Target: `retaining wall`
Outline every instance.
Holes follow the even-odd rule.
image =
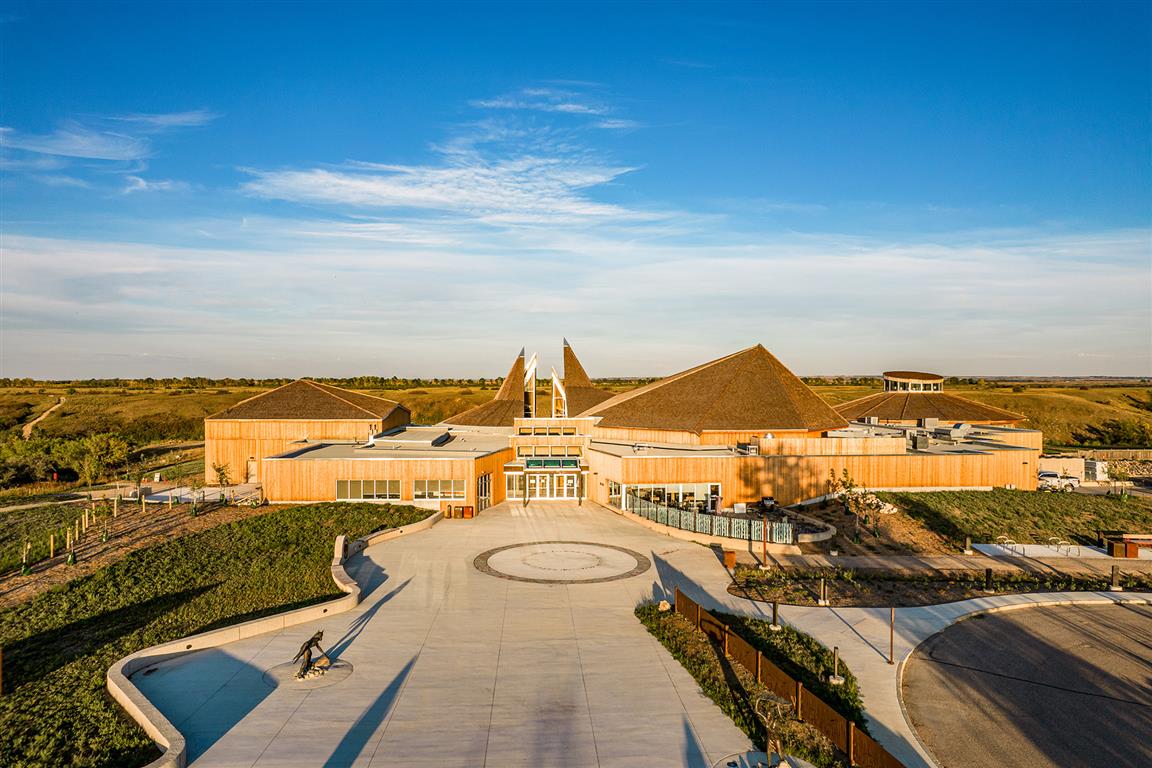
[[[143,694],[130,679],[133,674],[147,667],[187,653],[227,644],[250,637],[321,619],[357,607],[361,598],[361,587],[345,570],[344,565],[348,558],[371,545],[429,528],[441,520],[443,516],[437,512],[422,521],[398,528],[380,531],[350,542],[342,534],[335,539],[330,570],[332,580],[345,596],[321,603],[183,638],[144,649],[119,660],[107,671],[106,686],[110,694],[132,719],[137,722],[165,752],[161,757],[149,764],[146,768],[185,768],[187,761],[187,746],[183,735]]]

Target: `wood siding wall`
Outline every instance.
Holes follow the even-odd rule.
[[[687,431],[622,428],[607,428],[595,427],[592,431],[593,439],[630,443],[642,443],[676,445],[734,445],[739,442],[751,442],[769,432],[778,437],[821,437],[822,432],[755,430],[729,431],[705,431],[699,434]]]
[[[907,440],[902,436],[892,437],[827,438],[821,437],[778,437],[771,440],[762,440],[758,442],[760,455],[797,455],[802,456],[854,454],[863,455],[901,454],[906,452]]]
[[[423,459],[272,459],[264,463],[264,492],[271,501],[335,501],[336,480],[400,480],[401,501],[413,501],[413,481],[428,479],[465,480],[466,499],[461,500],[445,500],[445,504],[477,506],[476,478],[485,473],[492,474],[493,504],[503,501],[505,495],[503,464],[511,459],[511,450],[505,450],[479,458]]]
[[[310,440],[365,441],[368,436],[400,424],[393,424],[377,419],[353,420],[233,420],[209,419],[205,422],[205,467],[207,482],[214,484],[216,480],[212,467],[213,463],[229,465],[233,482],[240,483],[245,482],[249,458],[256,461],[256,476],[259,481],[264,482],[263,459],[289,451],[291,444],[306,438]],[[401,418],[401,424],[407,421],[407,414],[398,408],[388,422]]]
[[[612,479],[629,485],[689,482],[719,482],[722,486],[722,506],[730,506],[735,502],[759,500],[763,496],[774,496],[781,504],[789,504],[825,494],[830,471],[839,474],[846,468],[857,484],[869,488],[907,488],[994,487],[1010,485],[1026,490],[1035,490],[1039,452],[1010,450],[975,454],[934,455],[925,454],[812,456],[687,457],[626,457],[619,460],[619,471],[613,466],[612,457],[592,451],[590,465],[598,469],[593,498],[597,501],[606,502],[606,481]]]

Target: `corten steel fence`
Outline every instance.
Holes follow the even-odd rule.
[[[712,514],[674,508],[641,498],[630,492],[627,496],[627,510],[659,524],[703,534],[756,543],[763,542],[765,534],[764,526],[767,525],[767,543],[784,544],[795,544],[795,530],[792,523],[745,517],[729,517],[719,514]]]
[[[769,691],[792,704],[797,718],[810,724],[830,740],[834,746],[847,756],[850,765],[862,768],[904,768],[903,764],[872,738],[857,729],[854,722],[843,716],[768,659],[711,614],[685,595],[677,588],[675,592],[675,611],[687,619],[724,649],[725,654],[742,665]]]

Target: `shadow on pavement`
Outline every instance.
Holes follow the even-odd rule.
[[[409,577],[390,592],[381,597],[377,602],[357,616],[351,623],[343,636],[336,641],[328,650],[330,658],[334,661],[341,656],[362,632],[381,607],[405,588],[411,581],[413,577]]]
[[[345,768],[355,762],[388,714],[398,697],[418,657],[414,655],[366,710],[358,716],[324,764],[324,768]]]

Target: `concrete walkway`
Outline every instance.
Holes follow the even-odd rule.
[[[859,680],[871,734],[908,768],[934,768],[937,764],[924,747],[905,716],[900,698],[900,680],[904,661],[920,643],[965,617],[982,612],[1058,604],[1092,605],[1125,602],[1150,603],[1152,593],[1072,593],[997,595],[940,605],[896,609],[894,632],[890,632],[890,610],[886,608],[781,607],[781,620],[814,637],[828,647],[839,646],[842,657]],[[759,616],[770,613],[770,606],[732,596],[726,592],[729,581],[723,573],[720,578],[706,576],[682,589],[706,608]],[[896,664],[887,664],[892,640]]]
[[[725,573],[709,549],[650,533],[595,505],[554,502],[522,507],[499,505],[471,521],[446,520],[428,531],[378,545],[353,558],[348,568],[369,594],[358,609],[327,620],[185,656],[137,673],[132,679],[187,737],[193,765],[199,766],[540,766],[710,766],[721,757],[752,748],[746,738],[635,619],[633,609],[668,571],[660,564],[672,559],[723,579]],[[585,584],[553,584],[513,581],[479,572],[472,563],[481,552],[514,543],[560,540],[606,543],[635,550],[653,562],[647,571],[627,579]],[[274,689],[264,681],[266,671],[280,677],[302,641],[318,629],[325,630],[325,647],[354,668],[350,676],[303,683],[287,680]]]
[[[1152,573],[1152,550],[1143,550],[1138,558],[1111,558],[1101,549],[1084,545],[1073,545],[1074,557],[1064,556],[1046,545],[1016,545],[1016,550],[1006,550],[998,545],[975,544],[973,555],[837,555],[812,554],[796,555],[768,554],[768,564],[791,569],[840,568],[867,571],[882,571],[908,573],[927,573],[937,571],[968,571],[982,572],[988,567],[999,573],[1032,573],[1042,575],[1064,574],[1097,577],[1109,577],[1112,565],[1119,565],[1124,573]],[[752,558],[741,558],[741,562],[752,562]]]
[[[706,607],[765,618],[771,606],[728,595],[729,575],[710,548],[656,534],[592,503],[540,502],[524,508],[503,503],[469,521],[447,520],[426,532],[375,546],[352,559],[348,570],[366,587],[367,597],[358,610],[318,623],[178,658],[135,675],[133,680],[187,737],[195,766],[511,766],[709,766],[722,756],[751,747],[727,717],[699,692],[694,681],[637,622],[631,611],[640,600],[669,596],[677,586]],[[934,766],[905,719],[899,699],[898,665],[888,665],[888,609],[783,607],[782,619],[840,651],[860,682],[872,734],[909,768]],[[582,584],[547,584],[510,581],[477,571],[472,560],[485,551],[515,542],[588,541],[632,549],[651,560],[650,570],[624,580]],[[895,649],[898,662],[922,641],[967,614],[991,608],[1045,603],[1044,596],[1016,595],[897,610]],[[354,666],[353,674],[326,687],[305,689],[289,681],[274,689],[263,682],[264,672],[290,660],[302,641],[323,627],[327,648]],[[1106,602],[1117,598],[1110,593],[1057,595],[1059,601]]]

